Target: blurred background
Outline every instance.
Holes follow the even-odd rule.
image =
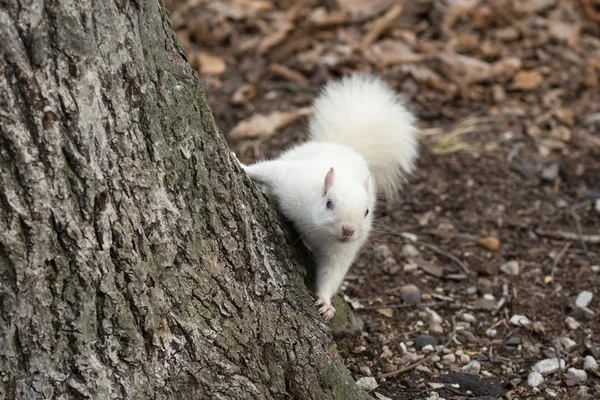
[[[567,351],[569,363],[579,369],[585,356],[600,357],[598,314],[600,242],[600,0],[412,0],[232,0],[228,1],[166,0],[173,25],[194,69],[199,73],[220,130],[243,163],[275,155],[306,137],[306,116],[311,113],[310,103],[321,86],[331,79],[357,71],[378,74],[402,94],[422,129],[420,162],[400,201],[377,221],[378,232],[345,281],[345,293],[366,325],[363,336],[338,339],[338,346],[355,378],[389,372],[406,364],[421,351],[414,342],[417,335],[447,334],[467,310],[475,318],[460,330],[457,357],[424,364],[424,368],[380,382],[379,394],[396,398],[430,391],[422,377],[459,370],[471,360],[480,359],[483,370],[503,388],[518,394],[544,391],[575,398],[599,395],[597,378],[575,383],[558,374],[535,390],[525,384],[531,364],[557,353],[554,341],[567,336],[578,344]],[[597,296],[584,311],[573,303],[584,290]],[[509,322],[514,314],[526,315],[533,323],[525,328]],[[416,291],[421,306],[407,307],[403,294]],[[416,234],[420,244],[413,247],[399,232]],[[426,304],[443,320],[432,328],[434,318],[421,305]],[[572,317],[580,326],[566,323]]]

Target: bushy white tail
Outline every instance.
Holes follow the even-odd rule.
[[[315,113],[309,121],[310,140],[336,143],[348,146],[360,153],[366,160],[370,171],[374,178],[378,191],[383,193],[389,203],[395,199],[406,177],[410,173],[416,158],[418,149],[418,130],[413,124],[416,118],[402,105],[398,95],[385,83],[373,75],[352,75],[326,85],[314,102]]]

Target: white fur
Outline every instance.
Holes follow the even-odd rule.
[[[248,174],[277,205],[283,214],[292,221],[305,243],[317,258],[317,277],[316,284],[318,300],[315,304],[326,319],[331,318],[336,310],[331,306],[331,298],[338,289],[348,269],[368,237],[371,228],[377,190],[385,192],[388,199],[393,197],[400,186],[404,175],[410,171],[417,152],[416,129],[412,126],[413,118],[399,103],[395,93],[377,78],[357,75],[329,84],[315,102],[316,114],[310,122],[311,140],[284,153],[278,159],[260,162],[244,168]],[[326,188],[325,177],[333,167],[333,182]],[[342,230],[344,226],[355,231],[351,237],[345,237]],[[332,200],[333,207],[328,210],[327,201]]]
[[[415,118],[402,104],[398,95],[383,81],[373,75],[353,75],[331,83],[324,88],[314,103],[315,113],[309,121],[310,139],[314,141],[336,143],[352,147],[364,157],[375,180],[378,191],[384,194],[388,202],[395,200],[405,178],[411,171],[417,156],[418,144],[417,140],[418,130],[414,125]]]

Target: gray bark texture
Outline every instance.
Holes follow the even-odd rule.
[[[357,399],[366,397],[353,382],[336,352],[327,327],[312,308],[312,298],[304,282],[305,271],[295,239],[253,184],[240,171],[215,124],[202,89],[172,31],[163,3],[155,0],[0,0],[0,399]]]

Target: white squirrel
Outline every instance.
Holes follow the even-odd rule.
[[[327,320],[333,317],[335,309],[331,304],[331,298],[336,293],[358,252],[367,240],[370,233],[377,192],[384,194],[388,202],[395,198],[415,162],[418,148],[418,130],[414,125],[415,118],[402,104],[397,94],[383,81],[371,75],[353,75],[327,84],[313,103],[315,112],[309,121],[309,141],[285,152],[278,158],[243,167],[251,179],[259,184],[261,188],[278,207],[285,217],[291,220],[304,242],[317,258],[316,292],[318,312]]]

